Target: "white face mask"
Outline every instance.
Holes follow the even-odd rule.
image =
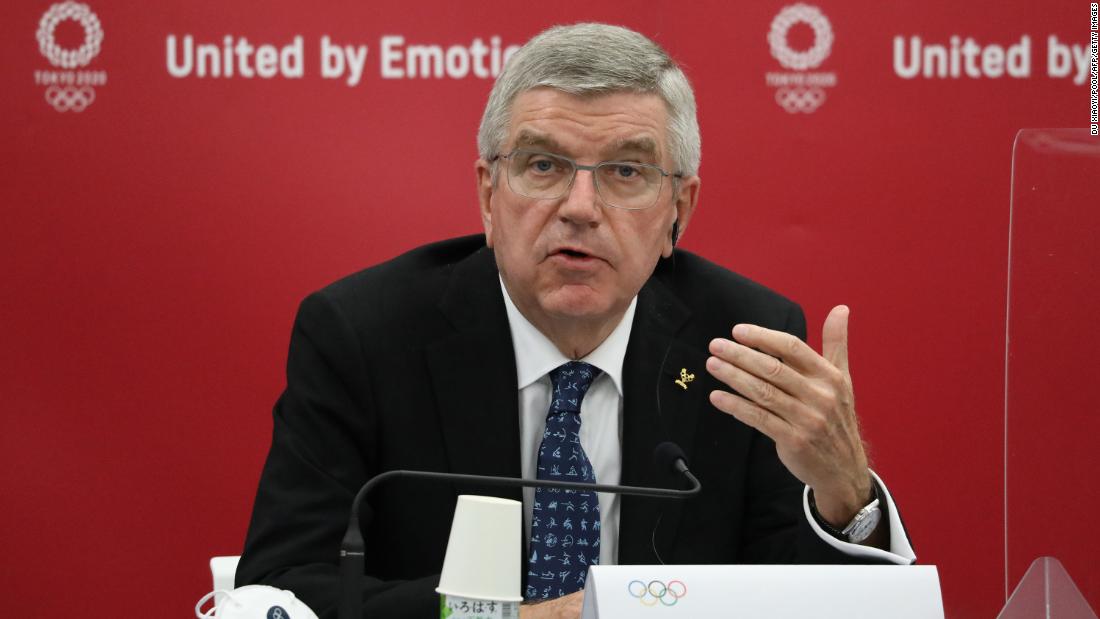
[[[195,614],[198,619],[318,619],[316,614],[305,604],[299,600],[289,591],[261,585],[249,585],[229,591],[213,591],[203,596],[195,606]],[[201,611],[201,607],[217,595],[221,595],[220,601],[205,612]]]

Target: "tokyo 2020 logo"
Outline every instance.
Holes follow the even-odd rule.
[[[99,19],[86,4],[68,1],[50,7],[41,18],[36,36],[41,53],[55,66],[67,69],[86,66],[100,51],[103,38],[103,32]],[[69,19],[77,21],[84,31],[84,39],[82,45],[75,50],[67,50],[60,47],[55,40],[55,31],[60,22]]]
[[[768,85],[776,88],[775,97],[777,104],[789,113],[811,113],[820,107],[826,100],[826,88],[836,86],[836,74],[831,72],[808,72],[819,67],[830,55],[834,41],[834,35],[830,21],[818,7],[802,3],[783,7],[772,21],[767,39],[771,54],[787,72],[767,72],[766,79]],[[800,24],[808,26],[813,34],[813,42],[807,50],[797,50],[791,47],[789,37],[791,29]]]
[[[627,590],[629,595],[639,600],[643,606],[655,606],[659,603],[665,606],[675,606],[687,593],[687,587],[681,580],[673,580],[667,583],[659,580],[652,580],[647,583],[639,580],[634,580],[628,583]]]
[[[59,112],[82,112],[93,103],[96,97],[96,87],[106,84],[106,71],[84,70],[100,53],[105,33],[98,17],[87,4],[68,0],[50,6],[41,17],[36,34],[39,51],[56,70],[40,70],[35,72],[36,83],[46,87],[44,94],[47,102]],[[83,31],[82,43],[74,49],[66,49],[58,43],[56,35],[58,25],[67,20],[75,22]]]
[[[768,36],[768,40],[772,55],[786,68],[800,71],[815,68],[829,56],[834,38],[830,22],[818,8],[801,3],[786,7],[773,19]],[[797,51],[791,48],[788,41],[788,35],[791,28],[797,23],[804,23],[812,29],[814,34],[814,43],[807,51]]]

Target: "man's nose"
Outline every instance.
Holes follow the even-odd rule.
[[[598,222],[602,214],[603,203],[595,187],[594,171],[577,169],[573,181],[559,208],[559,215],[564,220],[575,223],[586,223],[592,226]]]

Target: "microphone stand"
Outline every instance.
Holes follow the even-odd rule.
[[[602,492],[661,498],[684,498],[698,494],[701,490],[701,483],[688,469],[683,457],[676,457],[671,465],[691,482],[692,487],[686,490],[559,481],[405,470],[387,471],[375,476],[364,484],[354,498],[348,528],[341,544],[340,557],[340,574],[341,588],[338,619],[362,619],[362,608],[361,579],[364,573],[365,555],[365,546],[360,527],[359,508],[368,493],[375,487],[389,480],[401,477],[429,481],[447,482],[504,487],[537,487]]]

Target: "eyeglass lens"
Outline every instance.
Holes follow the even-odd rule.
[[[593,173],[597,191],[604,202],[611,206],[628,209],[645,209],[655,204],[660,192],[663,176],[659,170],[652,166],[628,162],[605,162],[598,165]],[[513,191],[537,199],[554,199],[562,196],[568,191],[576,172],[575,164],[568,159],[547,153],[534,151],[516,150],[509,157],[509,183]]]

